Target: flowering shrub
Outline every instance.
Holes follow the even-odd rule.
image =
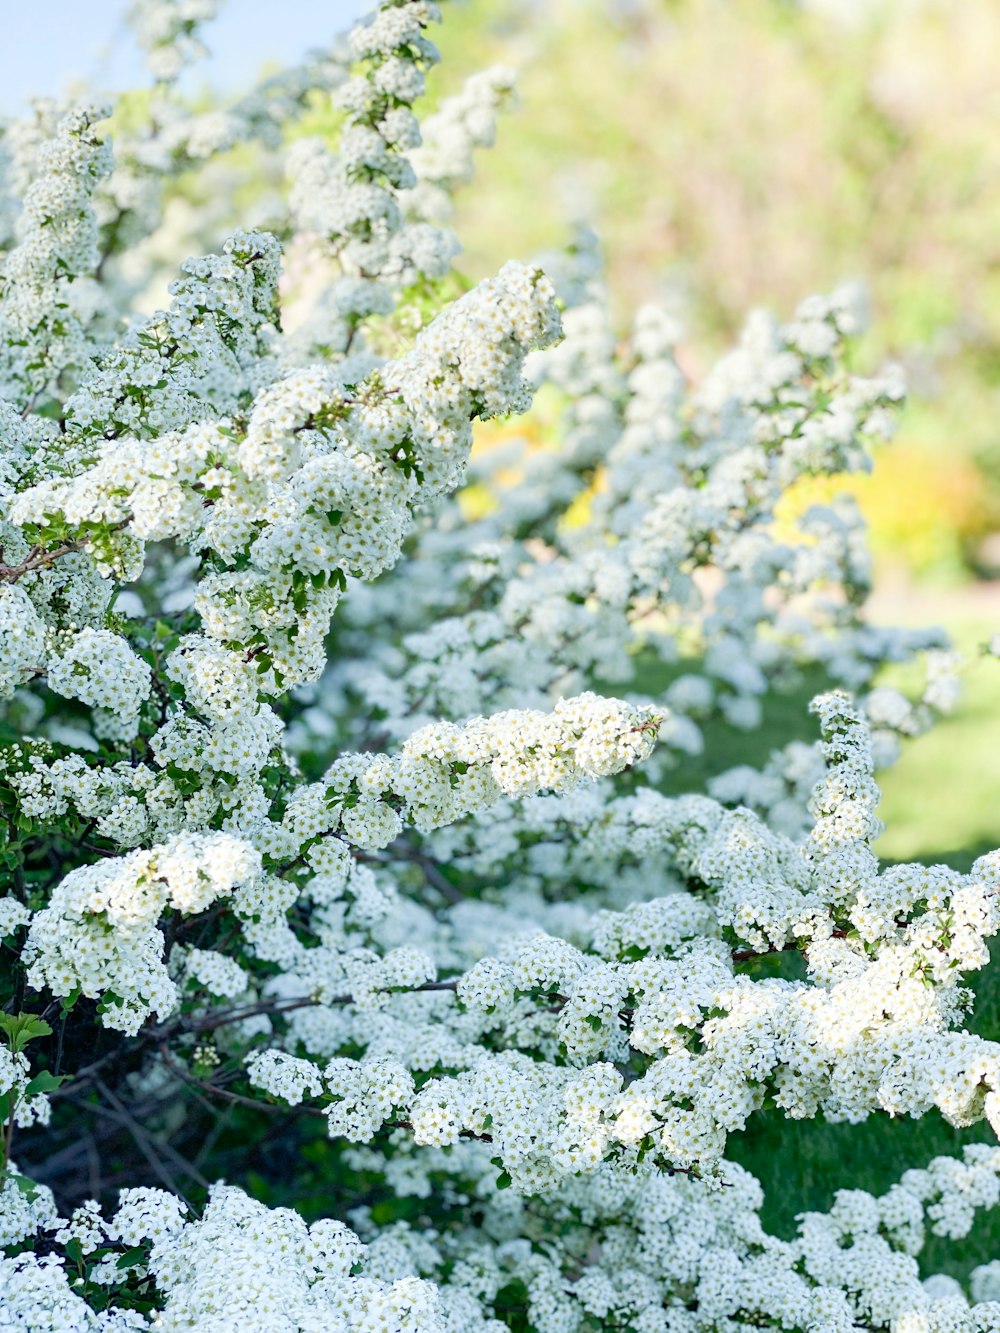
[[[1000,334],[997,303],[983,278],[1000,218],[1000,136],[992,106],[993,68],[988,55],[1000,42],[1000,11],[992,0],[964,0],[961,23],[938,0],[743,0],[722,7],[710,0],[629,0],[628,5],[589,0],[546,6],[540,22],[536,0],[463,0],[441,31],[445,84],[455,90],[461,60],[489,63],[517,59],[521,115],[507,119],[497,150],[481,163],[482,185],[458,200],[465,268],[482,275],[501,258],[557,243],[567,212],[585,200],[599,214],[618,306],[644,301],[652,282],[670,285],[685,311],[685,354],[702,357],[731,335],[751,303],[786,309],[835,273],[862,276],[873,308],[873,326],[860,354],[887,348],[907,366],[908,408],[898,438],[870,476],[848,480],[870,525],[870,540],[879,565],[959,579],[963,568],[997,573],[997,555],[983,541],[998,525],[993,367]]]
[[[224,113],[191,114],[174,89],[213,4],[143,0],[134,16],[158,83],[145,113],[45,106],[6,135],[9,235],[0,286],[0,625],[3,1001],[0,1054],[0,1327],[36,1330],[539,1330],[968,1330],[1000,1328],[998,1265],[977,1268],[967,1294],[947,1277],[921,1283],[917,1258],[927,1232],[960,1239],[1000,1197],[1000,1149],[981,1145],[910,1171],[882,1198],[848,1187],[784,1241],[762,1229],[760,1185],[726,1156],[727,1138],[765,1106],[794,1118],[942,1114],[951,1124],[1000,1123],[1000,1047],[966,1030],[968,985],[1000,923],[1000,852],[981,857],[968,875],[922,865],[879,867],[876,770],[954,698],[953,658],[937,635],[875,629],[859,615],[869,579],[863,532],[849,503],[812,508],[790,532],[779,501],[798,478],[863,470],[902,393],[895,374],[860,380],[844,363],[855,320],[849,293],[807,300],[784,327],[755,316],[740,343],[697,387],[686,384],[672,353],[678,330],[661,310],[644,308],[624,343],[613,332],[592,239],[463,291],[447,209],[512,90],[507,71],[480,75],[421,125],[412,112],[433,59],[433,3],[389,0],[330,52],[267,83]],[[236,143],[287,161],[292,182],[277,217],[181,264],[165,307],[149,310],[171,179],[210,166]],[[763,697],[810,667],[830,684],[813,704],[818,736],[716,777],[708,791],[668,798],[657,784],[701,749],[706,719],[755,728]],[[558,450],[515,441],[471,455],[474,420],[526,412],[539,388],[561,413]],[[331,98],[341,119],[337,145],[299,133],[315,97]],[[878,681],[880,667],[918,657],[924,684],[912,698]],[[319,1203],[274,1195],[312,1170]],[[488,500],[470,513],[468,481]]]

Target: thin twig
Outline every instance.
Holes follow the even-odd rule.
[[[296,1113],[325,1118],[325,1112],[319,1108],[302,1105],[296,1106],[282,1106],[237,1094],[208,1081],[194,1076],[170,1056],[165,1046],[161,1045],[160,1054],[168,1068],[190,1086],[235,1105],[242,1105],[252,1109],[269,1113]]]
[[[162,1161],[156,1151],[157,1147],[165,1148],[165,1145],[156,1145],[143,1127],[103,1082],[98,1079],[95,1084],[100,1095],[105,1098],[111,1108],[111,1113],[127,1130],[154,1173],[167,1188],[184,1200],[185,1204],[191,1208],[190,1202],[171,1173]],[[101,1108],[106,1115],[109,1108]]]

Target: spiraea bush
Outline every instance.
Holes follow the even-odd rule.
[[[845,351],[858,321],[851,292],[807,299],[785,325],[754,315],[737,347],[695,386],[673,356],[679,331],[664,310],[644,306],[625,337],[612,326],[593,237],[466,289],[448,209],[512,93],[509,71],[481,73],[421,122],[414,111],[435,55],[427,0],[388,0],[344,39],[222,110],[194,113],[176,90],[212,0],[142,0],[133,16],[156,80],[153,94],[109,107],[42,103],[5,134],[0,340],[0,776],[2,877],[0,1328],[421,1333],[891,1329],[906,1333],[1000,1329],[1000,1264],[979,1265],[967,1284],[920,1273],[925,1237],[963,1238],[1000,1198],[1000,1149],[984,1143],[914,1166],[878,1198],[859,1188],[850,1161],[831,1210],[804,1214],[792,1239],[767,1234],[757,1179],[727,1156],[727,1139],[765,1108],[796,1120],[928,1115],[1000,1128],[1000,1046],[968,1030],[969,982],[1000,923],[1000,852],[979,858],[969,874],[921,865],[879,866],[876,771],[954,699],[954,661],[940,635],[877,629],[861,616],[870,574],[862,524],[847,500],[782,517],[781,499],[799,479],[865,470],[903,395],[898,374],[857,378]],[[752,731],[766,697],[806,674],[826,682],[813,704],[815,736],[718,775],[705,790],[670,796],[715,719]],[[180,233],[213,234],[219,208],[177,218],[178,180],[219,183],[235,161],[261,183],[241,228],[195,259],[173,253],[169,292],[149,303]],[[476,421],[528,413],[538,392],[549,424],[541,445],[531,425],[471,454]],[[882,668],[906,661],[921,685],[908,695],[882,681]],[[307,133],[316,106],[337,112],[337,141]]]

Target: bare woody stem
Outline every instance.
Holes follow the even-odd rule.
[[[90,543],[91,538],[85,537],[64,542],[49,550],[38,544],[32,546],[27,555],[19,564],[9,565],[3,562],[3,550],[0,546],[0,582],[14,583],[26,574],[48,568],[56,561],[65,556],[82,550]],[[130,519],[126,518],[108,526],[107,531],[112,532],[120,531],[129,525]]]
[[[0,582],[14,583],[26,574],[50,567],[55,561],[64,556],[80,550],[87,544],[85,538],[64,543],[50,551],[38,545],[31,548],[27,556],[17,565],[8,565],[0,562]]]

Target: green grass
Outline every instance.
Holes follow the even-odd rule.
[[[981,1124],[966,1130],[954,1130],[932,1114],[916,1120],[873,1117],[861,1125],[828,1124],[822,1121],[792,1121],[772,1112],[756,1114],[744,1132],[730,1137],[728,1155],[754,1173],[763,1185],[766,1197],[761,1219],[770,1232],[788,1238],[794,1233],[796,1215],[808,1210],[824,1211],[830,1207],[839,1188],[863,1188],[874,1194],[884,1193],[908,1168],[921,1167],[937,1155],[957,1155],[967,1143],[996,1141],[990,1129]],[[963,1280],[973,1267],[1000,1256],[1000,1209],[981,1213],[970,1236],[958,1243],[930,1236],[919,1260],[925,1275],[942,1271]]]
[[[878,776],[883,795],[879,813],[886,829],[875,848],[884,859],[941,862],[966,871],[977,856],[1000,845],[1000,660],[984,656],[979,649],[994,631],[994,626],[980,617],[963,616],[944,624],[958,650],[965,655],[962,699],[954,713],[939,720],[928,734],[906,742],[899,762]],[[794,690],[765,699],[763,726],[752,732],[741,732],[719,721],[706,724],[704,754],[685,758],[660,786],[670,794],[702,790],[709,778],[738,764],[763,765],[772,751],[795,739],[814,740],[818,734],[815,719],[807,712],[810,699],[829,685],[820,671],[809,671]],[[655,696],[675,672],[657,666],[642,674],[638,688]]]
[[[985,1121],[961,1131],[950,1126],[935,1112],[918,1119],[874,1115],[860,1125],[829,1124],[822,1120],[792,1121],[773,1110],[755,1115],[744,1132],[730,1137],[729,1155],[759,1177],[766,1195],[762,1218],[767,1229],[786,1238],[794,1234],[796,1217],[805,1210],[827,1211],[838,1189],[861,1188],[881,1195],[910,1168],[924,1166],[936,1155],[956,1156],[970,1143],[995,1143],[997,1139]],[[976,1265],[1000,1256],[1000,1208],[979,1214],[971,1235],[958,1243],[930,1235],[920,1259],[925,1274],[944,1272],[963,1280]],[[991,966],[972,980],[977,999],[968,1025],[972,1031],[992,1040],[1000,1040],[1000,944],[993,943]]]
[[[884,797],[879,812],[887,827],[876,848],[887,861],[919,859],[967,870],[976,856],[1000,843],[1000,663],[977,652],[996,627],[982,615],[939,616],[960,649],[969,655],[962,700],[957,710],[926,735],[908,743],[898,764],[880,777]],[[744,1132],[730,1139],[730,1155],[759,1177],[765,1189],[764,1223],[777,1235],[792,1236],[797,1215],[807,1210],[827,1210],[839,1188],[863,1188],[877,1194],[886,1191],[908,1168],[925,1165],[933,1156],[958,1154],[967,1143],[996,1141],[985,1123],[965,1130],[952,1129],[936,1113],[914,1120],[874,1116],[861,1125],[789,1120],[776,1111],[757,1114]],[[796,738],[815,739],[817,726],[807,710],[811,696],[825,687],[821,677],[811,674],[792,692],[766,700],[764,726],[749,735],[717,723],[706,728],[706,753],[679,766],[663,785],[670,793],[703,789],[707,778],[738,763],[763,764],[771,751]],[[931,1237],[920,1260],[926,1272],[946,1272],[963,1279],[974,1266],[1000,1256],[1000,1208],[979,1215],[973,1234],[959,1243]],[[986,1038],[1000,1039],[1000,947],[993,965],[972,980],[977,998],[970,1026]],[[652,692],[663,684],[652,672],[642,687]]]
[[[981,655],[979,648],[1000,625],[962,616],[947,625],[958,648],[967,655],[962,702],[954,714],[940,722],[929,734],[909,743],[899,763],[880,778],[884,796],[879,813],[887,828],[878,844],[879,853],[890,860],[942,861],[965,870],[979,854],[1000,845],[1000,661]]]

